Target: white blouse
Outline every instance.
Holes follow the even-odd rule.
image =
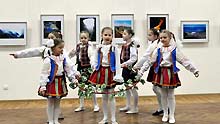
[[[107,45],[99,44],[101,45],[97,46],[97,49],[95,53],[94,52],[94,56],[91,66],[92,64],[92,68],[95,69],[98,64],[98,51],[101,47],[101,51],[103,55],[102,62],[102,66],[107,67],[111,66],[110,65],[109,61],[108,60],[108,54],[111,46],[112,46],[111,44]],[[119,49],[115,46],[114,46],[111,48],[115,51],[116,67],[116,74],[113,78],[113,80],[119,82],[123,82],[123,79],[121,75],[122,70],[120,66],[120,56],[118,50]]]
[[[171,45],[173,46],[165,47],[161,46],[161,52],[162,60],[160,64],[160,67],[167,67],[173,65],[172,60],[171,52],[177,47],[175,45]],[[190,60],[185,56],[184,55],[179,49],[176,49],[176,58],[177,62],[178,62],[183,65],[186,69],[193,73],[197,72],[198,70]],[[148,60],[141,69],[140,72],[141,73],[143,74],[155,61],[156,63],[157,55],[157,51],[160,47],[156,49],[155,49],[149,62]]]
[[[50,59],[54,60],[58,67],[58,69],[55,75],[57,76],[61,76],[65,71],[66,76],[68,77],[70,81],[74,81],[72,80],[76,78],[75,77],[76,73],[72,70],[72,63],[69,62],[71,61],[66,61],[66,63],[63,69],[63,65],[64,57],[63,55],[57,56],[52,55],[47,57],[46,57],[43,62],[43,67],[41,71],[40,78],[40,86],[46,86],[47,82],[49,81],[48,76],[50,75],[51,67]]]

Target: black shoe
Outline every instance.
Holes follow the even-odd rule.
[[[163,114],[163,110],[159,111],[158,110],[151,115],[156,116],[157,116],[161,114]]]

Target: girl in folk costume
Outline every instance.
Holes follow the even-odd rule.
[[[9,55],[11,55],[15,58],[17,59],[18,58],[24,58],[39,57],[43,57],[43,58],[49,55],[51,55],[51,51],[50,48],[49,48],[46,46],[50,44],[50,40],[48,40],[45,46],[43,46],[35,48],[23,49],[25,50],[18,51],[15,53]],[[62,39],[62,33],[61,35],[60,31],[55,30],[53,31],[52,32],[48,34],[48,39],[54,39],[59,38],[57,39]],[[59,120],[63,120],[64,118],[63,113],[62,115],[62,111],[59,116]],[[70,61],[70,59],[66,56],[67,57],[67,61]],[[65,52],[64,51],[64,55],[66,55]],[[74,69],[73,70],[74,72]]]
[[[123,68],[122,73],[122,74],[124,81],[125,85],[129,86],[128,85],[127,81],[130,79],[134,82],[135,76],[136,76],[129,67],[132,67],[137,61],[138,57],[137,53],[138,53],[137,47],[134,42],[137,42],[132,39],[132,38],[134,35],[134,34],[133,30],[129,29],[125,29],[123,33],[123,40],[127,42],[122,46],[120,58],[121,62],[121,67]],[[121,111],[126,111],[127,114],[138,113],[138,93],[136,88],[135,87],[126,91],[126,106],[122,108],[118,109]],[[132,109],[131,107],[130,100],[131,102],[131,93],[134,98],[134,103]],[[139,48],[139,45],[138,46]]]
[[[64,57],[63,52],[64,45],[64,41],[60,39],[53,39],[55,40],[50,40],[51,42],[49,46],[47,47],[51,47],[52,55],[44,57],[43,66],[40,76],[40,87],[38,91],[39,95],[47,98],[48,105],[47,108],[47,112],[49,124],[61,124],[58,122],[58,118],[60,111],[60,100],[61,98],[66,96],[68,92],[66,84],[65,76],[67,76],[71,82],[74,81],[75,78],[79,78],[80,75],[73,72],[72,71],[72,64],[69,63],[69,61],[66,61],[66,57]]]
[[[175,111],[175,100],[174,89],[181,85],[177,72],[180,70],[176,67],[176,61],[183,65],[186,69],[193,73],[197,78],[199,75],[199,73],[196,67],[191,63],[189,59],[187,59],[178,49],[177,50],[175,45],[172,45],[171,39],[172,37],[171,33],[167,30],[163,30],[160,34],[160,40],[163,45],[159,47],[155,50],[154,51],[150,61],[146,61],[148,62],[142,67],[138,74],[141,75],[156,61],[156,65],[154,71],[152,82],[155,85],[159,86],[161,91],[162,100],[162,104],[164,112],[162,120],[163,122],[167,122],[169,119],[169,123],[175,123],[174,113]],[[168,113],[168,107],[169,109],[169,116]]]
[[[70,52],[69,55],[70,58],[74,57],[75,55],[77,56],[77,60],[76,61],[78,66],[77,67],[77,71],[80,71],[80,73],[86,73],[86,75],[90,75],[88,69],[91,68],[91,64],[90,64],[92,59],[93,51],[92,46],[89,42],[89,33],[85,31],[82,31],[80,34],[80,43],[77,44],[76,49],[75,51],[75,49]],[[84,111],[84,98],[82,95],[80,98],[80,106],[74,110],[76,112]],[[99,107],[97,103],[96,95],[94,93],[93,98],[94,108],[94,112],[98,112],[99,111]]]
[[[105,94],[102,95],[102,101],[104,117],[102,121],[99,122],[99,124],[103,124],[108,123],[108,101],[110,102],[111,114],[111,118],[112,124],[117,124],[115,113],[116,113],[116,108],[115,97],[110,97],[109,93],[113,92],[116,85],[116,82],[123,82],[123,79],[121,75],[120,66],[119,54],[117,48],[111,44],[113,36],[112,37],[113,32],[112,28],[108,27],[104,27],[101,32],[102,40],[103,43],[99,46],[98,47],[94,57],[94,62],[92,65],[95,71],[92,73],[89,79],[89,82],[92,84],[97,85],[101,85],[105,84],[107,86],[104,90]]]
[[[161,46],[162,44],[163,43],[159,42],[159,33],[157,29],[153,28],[148,31],[148,41],[149,45],[145,53],[141,58],[134,66],[134,70],[139,70],[143,65],[151,56],[153,52],[157,47],[157,46]],[[161,95],[160,88],[155,85],[153,85],[153,90],[157,97],[158,102],[159,106],[158,110],[157,110],[151,115],[156,116],[162,114],[163,114],[163,110],[161,100]],[[154,66],[151,66],[147,79],[148,82],[152,82],[154,80],[152,80],[154,72]]]

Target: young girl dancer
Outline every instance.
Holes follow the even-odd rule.
[[[160,87],[162,100],[162,104],[164,112],[162,120],[163,122],[167,122],[169,119],[169,123],[175,123],[174,112],[175,114],[175,100],[174,89],[181,85],[177,72],[180,70],[176,67],[176,61],[183,65],[185,68],[191,72],[197,77],[199,76],[199,72],[197,68],[191,63],[189,59],[184,56],[176,47],[175,45],[170,45],[172,44],[171,40],[172,36],[170,32],[167,30],[163,30],[160,34],[160,40],[163,45],[159,47],[155,50],[154,51],[150,61],[148,61],[145,64],[138,73],[139,75],[143,75],[144,71],[146,71],[155,61],[156,63],[154,71],[152,83]],[[168,112],[168,107],[169,109],[169,115]]]
[[[79,71],[81,73],[87,73],[85,74],[90,75],[88,69],[91,68],[91,64],[93,52],[91,44],[89,42],[89,33],[85,31],[81,31],[83,32],[80,32],[80,43],[77,44],[76,49],[77,50],[73,49],[69,54],[70,59],[71,58],[75,56],[76,54],[77,58],[76,62],[78,66],[77,67],[77,71]],[[75,113],[76,112],[84,111],[84,97],[80,97],[80,105],[79,107],[75,109]],[[93,96],[94,110],[92,111],[97,112],[99,111],[99,107],[97,103],[96,95],[94,94]]]
[[[54,39],[53,41],[52,39],[50,46],[47,46],[51,48],[52,55],[46,56],[45,57],[43,63],[43,67],[40,76],[40,87],[38,92],[40,96],[46,97],[48,102],[47,111],[48,118],[49,124],[59,124],[58,119],[60,112],[60,100],[61,98],[66,96],[68,92],[66,85],[66,83],[65,76],[67,76],[71,82],[74,81],[76,75],[76,77],[80,76],[75,74],[72,72],[71,65],[66,59],[63,54],[64,42],[63,40],[59,39]]]
[[[131,79],[133,83],[134,82],[135,76],[135,74],[131,72],[133,71],[128,69],[130,68],[128,67],[132,67],[137,61],[138,56],[137,53],[138,53],[137,48],[134,44],[135,41],[131,39],[134,35],[134,34],[133,30],[127,29],[123,31],[123,40],[127,42],[122,46],[120,58],[121,62],[121,67],[123,68],[122,73],[122,74],[124,81],[125,85],[126,85],[128,80]],[[138,113],[138,93],[136,88],[135,87],[126,91],[126,106],[122,108],[118,109],[121,111],[126,111],[127,115],[128,114]],[[132,94],[134,102],[134,103],[131,109],[131,107],[130,100],[131,102],[131,94]]]
[[[98,47],[94,57],[94,62],[92,65],[95,71],[92,73],[89,79],[89,82],[95,85],[101,85],[106,84],[107,86],[104,90],[104,92],[113,92],[116,85],[116,82],[123,82],[123,79],[120,72],[120,67],[119,54],[117,48],[111,44],[113,36],[112,37],[113,32],[112,28],[108,27],[104,27],[102,30],[101,34],[102,38],[102,44]],[[110,102],[111,114],[111,118],[112,124],[118,124],[116,120],[115,111],[116,113],[116,108],[115,97],[110,98],[110,95],[108,94],[103,94],[102,96],[102,100],[103,112],[104,116],[102,120],[102,121],[99,122],[99,124],[103,124],[108,123],[108,101]]]
[[[134,70],[140,69],[143,65],[151,56],[153,52],[157,47],[158,45],[162,45],[161,44],[159,41],[159,31],[153,28],[148,31],[148,41],[149,45],[145,53],[141,58],[134,66]],[[157,110],[151,115],[156,116],[162,114],[163,114],[163,110],[161,100],[161,93],[159,87],[158,87],[154,85],[153,86],[153,90],[157,97],[157,99],[159,106],[158,110]],[[154,66],[151,66],[147,79],[148,82],[152,82],[152,79],[154,71]]]

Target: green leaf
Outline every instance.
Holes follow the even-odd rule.
[[[135,76],[135,81],[140,81],[141,79],[142,78],[138,75]]]
[[[90,74],[93,73],[93,69],[92,68],[88,68],[87,70]]]
[[[143,86],[146,82],[144,81],[146,80],[141,79],[140,81]]]
[[[70,88],[75,89],[77,86],[72,82],[69,84]]]
[[[81,76],[81,78],[82,82],[86,82],[88,78],[85,76]]]
[[[130,79],[126,82],[128,84],[132,84],[133,81]]]
[[[112,100],[115,96],[115,94],[110,94],[110,99]]]
[[[104,90],[107,86],[108,85],[104,84],[100,86],[102,87],[100,89],[102,93]]]

